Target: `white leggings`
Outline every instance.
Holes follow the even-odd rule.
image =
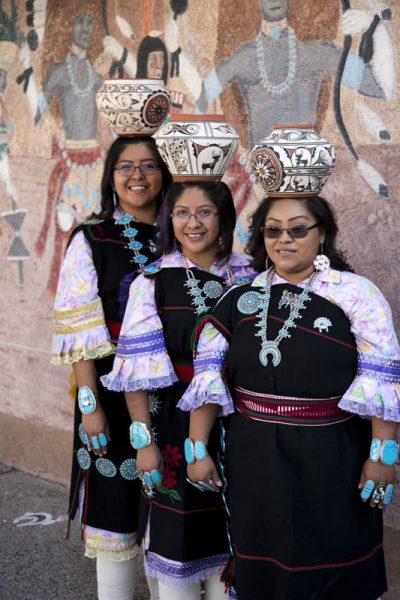
[[[103,559],[98,557],[96,560],[97,575],[98,597],[99,600],[134,600],[136,579],[136,557],[122,561],[112,561]]]
[[[200,591],[201,587],[199,582],[180,589],[170,587],[159,581],[159,600],[200,600]],[[220,575],[215,575],[205,581],[205,600],[226,600],[227,596],[225,593],[225,586],[220,580]]]
[[[98,594],[98,600],[133,600],[135,596],[136,574],[136,556],[128,560],[122,561],[111,561],[98,558],[96,560]],[[158,581],[151,577],[147,576],[147,581],[150,592],[150,600],[159,600]]]

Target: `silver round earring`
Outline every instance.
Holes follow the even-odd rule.
[[[330,261],[329,259],[324,253],[323,243],[321,243],[320,248],[320,254],[317,255],[314,260],[313,263],[314,266],[317,271],[324,271],[330,267]]]

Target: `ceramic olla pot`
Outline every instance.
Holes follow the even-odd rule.
[[[99,112],[106,122],[117,135],[130,137],[149,136],[155,133],[169,113],[171,106],[171,94],[162,80],[148,79],[109,79],[104,81],[103,85],[96,95],[96,103]]]
[[[296,197],[317,196],[335,166],[335,150],[324,138],[320,137],[311,124],[287,125],[278,123],[269,135],[257,144],[250,153],[250,163],[257,180],[262,186],[269,197]]]
[[[239,144],[239,137],[235,130],[226,122],[223,115],[198,115],[172,114],[168,122],[164,123],[154,136],[159,151],[164,161],[167,165],[175,181],[218,181],[222,178],[229,162],[236,152]]]

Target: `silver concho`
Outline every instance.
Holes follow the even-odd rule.
[[[253,291],[248,291],[243,294],[237,301],[237,307],[239,311],[243,314],[249,315],[256,313],[259,308],[261,304],[262,298],[259,292]]]
[[[203,290],[204,294],[209,298],[217,298],[221,295],[223,291],[223,287],[222,286],[219,282],[215,281],[207,281],[204,285]]]
[[[86,471],[90,468],[91,464],[91,458],[89,452],[84,448],[80,448],[77,453],[77,458],[79,465],[82,470]]]
[[[268,355],[272,355],[272,362],[274,367],[278,366],[281,361],[281,353],[275,341],[267,341],[263,342],[261,352],[260,350],[259,359],[263,366],[267,366],[268,362]]]
[[[83,444],[88,445],[89,445],[89,442],[88,437],[84,431],[83,425],[81,422],[78,429],[79,437],[80,439]]]
[[[121,476],[125,479],[130,480],[134,480],[138,478],[138,472],[136,466],[136,460],[132,458],[131,458],[124,460],[121,464],[119,469],[120,471]]]
[[[331,320],[326,317],[320,317],[316,319],[315,320],[313,326],[316,330],[317,328],[320,333],[323,331],[327,332],[332,325],[332,324]]]
[[[116,476],[117,472],[117,470],[114,464],[111,460],[103,458],[98,458],[95,464],[97,469],[101,475],[111,478]]]

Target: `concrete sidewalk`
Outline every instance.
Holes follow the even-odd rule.
[[[0,600],[96,600],[95,562],[91,560],[83,558],[83,546],[80,540],[79,524],[76,520],[72,525],[70,539],[65,541],[67,490],[60,486],[31,476],[16,470],[0,465],[0,513],[1,523],[0,546]],[[384,600],[400,600],[400,532],[386,527],[385,532],[386,557],[390,591],[384,596]],[[149,596],[141,563],[136,600],[148,600]]]

